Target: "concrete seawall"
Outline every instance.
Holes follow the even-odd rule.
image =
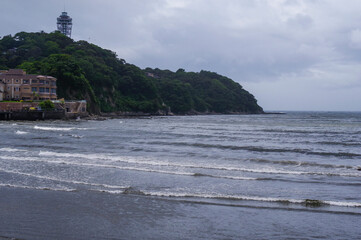
[[[41,110],[41,107],[39,106],[40,102],[0,102],[0,120],[35,120],[58,119],[74,119],[80,117],[87,117],[88,115],[86,110],[87,104],[85,100],[76,100],[74,101],[54,101],[54,109],[49,111]]]
[[[33,121],[38,120],[57,119],[61,119],[65,118],[65,111],[19,111],[15,112],[0,112],[0,120],[26,120]]]

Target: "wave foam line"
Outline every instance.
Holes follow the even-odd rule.
[[[128,186],[123,186],[109,185],[105,184],[91,183],[79,181],[74,181],[61,179],[43,176],[27,173],[17,171],[13,171],[0,168],[0,171],[3,172],[13,174],[21,175],[35,178],[53,181],[68,183],[73,184],[87,185],[101,187],[116,189],[121,189],[128,188]]]
[[[103,159],[107,159],[107,157],[102,157],[105,155],[91,154],[71,153],[63,153],[44,151],[40,151],[39,154],[39,156],[43,156],[58,157],[62,157],[77,158],[81,158],[95,160]]]
[[[58,188],[40,187],[30,186],[20,185],[8,184],[0,183],[0,187],[18,188],[27,189],[41,190],[58,191],[73,192],[77,191],[76,189],[64,188]]]
[[[18,130],[14,133],[17,135],[24,135],[29,133],[27,132]]]
[[[262,163],[266,163],[283,165],[302,166],[313,166],[327,168],[337,168],[348,169],[352,169],[356,168],[354,166],[342,165],[325,164],[313,162],[305,162],[293,161],[289,160],[287,161],[277,160],[259,159],[249,159],[247,160],[251,162]]]
[[[213,193],[209,194],[195,193],[189,193],[167,192],[150,192],[138,190],[130,187],[122,192],[117,190],[118,191],[101,191],[104,192],[114,194],[124,194],[139,195],[159,197],[176,198],[196,198],[207,199],[230,200],[248,201],[267,202],[273,202],[287,204],[294,204],[303,205],[307,207],[320,207],[325,205],[329,205],[341,207],[354,207],[358,208],[361,207],[361,203],[355,202],[346,202],[322,200],[315,200],[307,199],[303,200],[278,198],[250,196],[238,195],[215,194]],[[98,189],[93,191],[99,191]]]
[[[153,144],[160,145],[158,144],[173,146],[182,146],[202,148],[212,148],[216,149],[235,150],[242,150],[254,152],[260,152],[283,153],[296,153],[310,155],[328,156],[343,157],[360,157],[361,154],[357,153],[341,152],[321,152],[313,151],[309,149],[300,149],[278,148],[266,148],[258,146],[240,146],[226,145],[210,144],[198,143],[176,142],[169,142],[157,141],[155,142],[150,142],[147,144]]]
[[[70,131],[76,129],[74,128],[62,128],[50,127],[34,126],[34,129],[40,130],[53,131]]]
[[[144,192],[143,195],[162,197],[168,197],[191,198],[201,198],[210,199],[233,200],[257,201],[266,202],[272,202],[285,203],[300,204],[305,205],[310,207],[313,202],[316,206],[329,205],[343,207],[361,207],[361,203],[355,202],[345,202],[321,200],[313,200],[305,199],[307,200],[287,199],[279,198],[265,197],[247,196],[237,195],[211,194],[187,193],[178,193],[170,192],[166,193],[162,192]]]
[[[126,167],[111,165],[100,164],[86,163],[81,163],[61,161],[55,160],[51,161],[39,159],[32,157],[28,157],[19,159],[16,157],[8,157],[0,156],[0,159],[9,159],[19,161],[26,161],[41,162],[70,165],[79,166],[95,167],[112,168],[124,170],[159,173],[163,174],[178,175],[192,176],[197,177],[206,177],[226,179],[237,180],[263,180],[257,178],[247,177],[215,175],[187,172],[180,172],[170,171],[158,170],[146,168]],[[6,172],[14,174],[19,174],[48,180],[79,184],[90,185],[96,185],[84,182],[80,182],[63,180],[54,178],[46,177],[25,173],[15,171],[11,171],[3,169],[0,169],[0,171]],[[98,186],[109,188],[124,188],[121,186],[115,186],[100,184]]]
[[[214,175],[199,173],[194,173],[193,176],[198,177],[204,177],[219,178],[223,179],[240,180],[262,180],[258,178],[247,177],[231,176],[218,175]]]
[[[34,126],[34,129],[40,130],[51,131],[64,131],[79,130],[86,130],[89,128],[78,128],[72,127],[68,128],[64,127],[65,128],[53,127],[38,126]]]
[[[0,148],[0,152],[27,152],[27,150],[18,149],[14,148]]]
[[[361,207],[361,203],[353,202],[346,202],[330,201],[321,201],[324,203],[328,205],[338,206],[343,207]]]
[[[245,172],[258,173],[275,174],[298,175],[322,175],[331,176],[354,177],[361,177],[361,174],[345,174],[341,173],[319,172],[292,171],[283,170],[271,169],[259,169],[241,168],[235,167],[215,166],[203,165],[203,166],[188,164],[182,164],[165,162],[155,161],[146,161],[137,159],[137,160],[129,158],[123,157],[118,157],[105,155],[89,154],[90,155],[84,154],[78,154],[63,153],[49,152],[45,151],[45,152],[41,151],[39,154],[40,156],[71,157],[77,157],[86,159],[97,160],[109,160],[117,162],[131,163],[136,164],[144,164],[154,166],[159,166],[178,167],[189,168],[208,169],[213,170],[234,171]]]
[[[78,166],[96,167],[109,168],[124,170],[138,171],[145,172],[152,172],[166,174],[177,175],[181,175],[194,176],[194,173],[184,172],[180,172],[168,171],[152,169],[144,168],[129,167],[125,167],[113,165],[100,164],[88,163],[80,163],[63,161],[55,160],[50,161],[48,160],[44,160],[32,157],[22,157],[22,158],[6,156],[0,156],[0,160],[1,159],[9,160],[24,161],[43,162],[48,163],[62,164]]]

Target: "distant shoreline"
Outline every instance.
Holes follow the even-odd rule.
[[[111,112],[113,113],[104,113],[97,115],[91,115],[83,119],[96,120],[103,120],[115,118],[115,119],[120,118],[138,118],[153,117],[182,116],[206,116],[227,115],[278,115],[287,114],[284,112],[274,112],[252,113],[244,113],[240,112],[236,113],[205,113],[193,112],[182,114],[173,114],[175,113],[167,114],[161,114],[143,113],[131,112],[117,113]]]
[[[85,116],[79,117],[79,119],[88,120],[102,120],[122,118],[137,118],[158,117],[162,117],[170,116],[168,117],[177,116],[206,116],[227,115],[280,115],[287,114],[284,112],[274,112],[252,113],[244,113],[240,112],[234,113],[207,113],[193,112],[182,114],[176,114],[172,113],[166,114],[148,113],[129,112],[113,112],[109,113],[103,113]],[[58,118],[47,118],[41,117],[43,118],[30,118],[18,119],[20,118],[14,119],[4,119],[0,118],[0,121],[35,121],[56,120],[74,120],[78,118],[70,118],[66,117],[62,118],[56,117]]]

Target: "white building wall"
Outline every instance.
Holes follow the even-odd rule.
[[[1,81],[0,79],[0,101],[3,101],[4,97],[4,85]]]

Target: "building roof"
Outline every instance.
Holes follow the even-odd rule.
[[[11,69],[7,71],[0,74],[0,80],[3,79],[1,80],[22,79],[28,80],[32,79],[49,80],[55,80],[57,79],[51,76],[36,75],[32,74],[26,74],[26,72],[21,69]]]
[[[6,72],[2,74],[6,75],[25,75],[26,73],[24,70],[20,69],[11,69]]]

